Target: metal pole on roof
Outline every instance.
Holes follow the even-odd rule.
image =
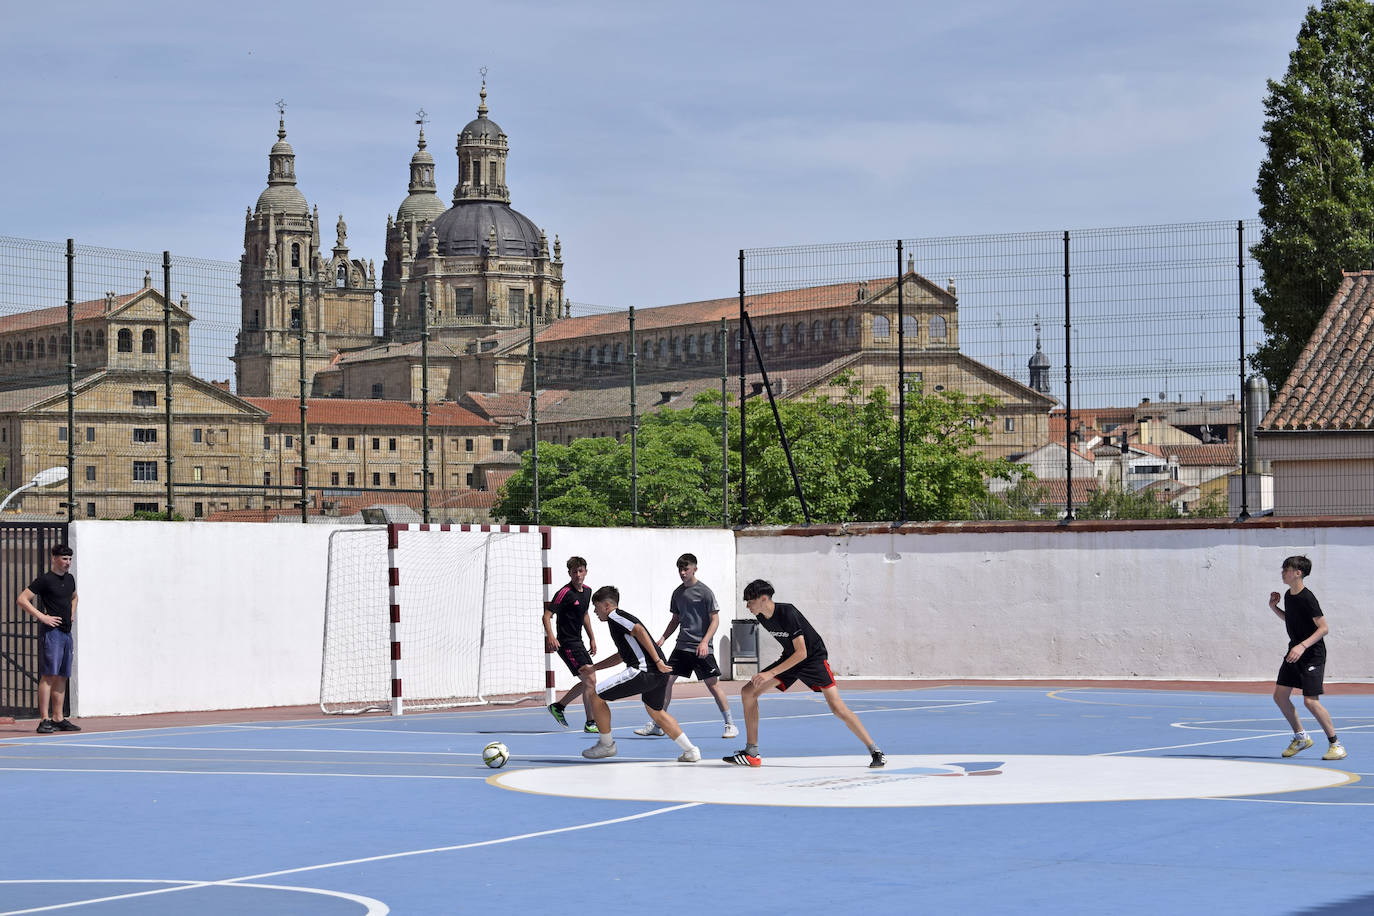
[[[421,408],[422,430],[421,442],[422,460],[422,519],[425,524],[431,523],[429,484],[430,479],[429,460],[430,447],[429,432],[429,394],[428,379],[429,357],[429,341],[430,337],[426,288],[426,282],[422,280],[419,296],[421,319]]]

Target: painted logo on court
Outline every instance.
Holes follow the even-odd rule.
[[[1007,756],[999,758],[888,754],[888,767],[871,771],[862,755],[816,757],[766,758],[761,768],[738,767],[712,761],[688,765],[669,761],[586,764],[505,771],[487,781],[504,788],[541,794],[589,798],[747,805],[838,807],[884,807],[1023,804],[1252,796],[1328,788],[1359,780],[1354,774],[1327,767],[1219,759],[1112,756]]]

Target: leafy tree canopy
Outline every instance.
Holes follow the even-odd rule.
[[[1262,138],[1267,151],[1256,181],[1263,231],[1252,251],[1263,272],[1263,283],[1255,292],[1268,338],[1251,360],[1275,388],[1283,384],[1341,281],[1342,271],[1374,267],[1374,6],[1366,0],[1324,0],[1319,7],[1309,7],[1283,80],[1268,82]]]
[[[834,381],[844,390],[840,397],[814,396],[778,403],[778,410],[812,521],[896,520],[900,510],[897,418],[885,389],[864,394],[855,379],[842,375]],[[975,450],[989,434],[997,400],[949,390],[928,395],[918,390],[907,397],[907,520],[968,518],[988,496],[988,479],[1010,479],[1023,467],[984,456]],[[648,526],[721,525],[722,413],[720,395],[712,392],[699,395],[692,407],[682,410],[666,409],[643,418],[638,439],[639,523]],[[631,444],[603,438],[578,440],[566,446],[540,443],[540,522],[547,524],[586,525],[627,525],[631,523]],[[800,524],[804,519],[770,405],[760,397],[746,405],[746,433],[750,524]],[[524,453],[521,469],[506,482],[492,514],[513,523],[531,521],[533,455]],[[727,424],[731,524],[739,521],[739,408],[730,406]]]

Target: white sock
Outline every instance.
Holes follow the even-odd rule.
[[[605,746],[609,746],[615,744],[610,734],[601,733],[598,737],[598,745]]]
[[[686,734],[683,732],[676,738],[674,740],[677,745],[685,751],[691,749],[693,746]]]
[[[1295,739],[1302,740],[1306,740],[1309,736],[1305,730],[1299,730],[1294,734]]]

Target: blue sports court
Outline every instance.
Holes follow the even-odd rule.
[[[595,737],[559,727],[542,707],[209,724],[102,731],[96,719],[81,734],[34,735],[28,722],[0,731],[9,843],[0,864],[0,914],[408,914],[569,912],[1114,913],[1366,914],[1374,911],[1374,878],[1366,839],[1374,802],[1374,696],[1335,685],[1326,700],[1349,758],[1325,763],[1324,740],[1289,761],[1279,757],[1290,736],[1264,684],[1204,691],[1093,686],[864,684],[841,688],[890,758],[886,770],[868,770],[865,751],[815,694],[794,690],[762,699],[761,769],[720,763],[742,740],[720,738],[720,719],[710,699],[682,689],[670,708],[706,755],[700,764],[678,764],[671,741],[632,735],[646,717],[635,700],[612,704],[619,756],[594,763],[579,754]],[[484,767],[480,749],[492,739],[507,743],[513,758],[501,771]]]

